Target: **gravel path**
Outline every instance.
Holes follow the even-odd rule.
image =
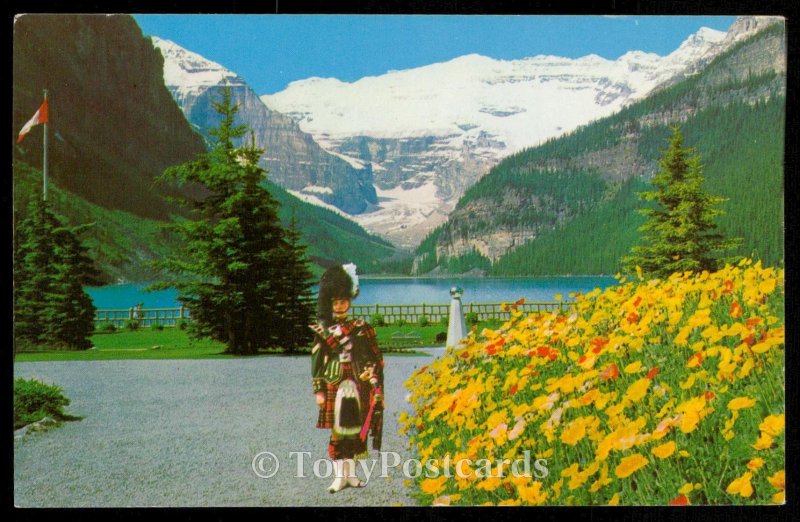
[[[67,411],[85,418],[48,431],[14,438],[14,504],[21,507],[262,506],[415,505],[405,490],[402,465],[392,468],[394,457],[371,450],[365,463],[377,466],[365,489],[348,488],[333,495],[326,492],[331,479],[314,475],[314,461],[323,475],[326,471],[328,431],[314,428],[317,412],[311,389],[308,357],[264,357],[255,359],[94,361],[15,363],[15,377],[35,378],[60,385],[72,402]],[[403,383],[415,368],[428,363],[430,356],[386,357],[385,381],[386,406],[382,452],[398,452],[401,462],[409,458],[406,439],[398,435],[398,414],[408,408]],[[280,463],[276,476],[260,479],[252,467],[256,454],[271,451]],[[305,452],[302,476],[297,477],[300,457],[290,452]],[[379,477],[382,461],[388,464],[388,477]],[[270,463],[265,460],[260,469],[271,472]]]

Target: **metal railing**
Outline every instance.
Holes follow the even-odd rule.
[[[408,323],[419,324],[423,317],[430,323],[446,321],[449,317],[449,304],[380,304],[368,305],[354,304],[350,311],[350,316],[372,322],[380,318],[385,324]],[[191,315],[187,307],[164,308],[142,308],[133,307],[126,309],[100,309],[95,312],[95,325],[113,324],[116,328],[123,327],[130,321],[136,321],[140,327],[150,327],[158,325],[166,327],[174,327],[179,325],[180,321],[191,321]],[[501,320],[509,320],[511,312],[508,308],[509,304],[499,303],[464,303],[461,308],[466,318],[474,313],[478,320],[496,319]],[[526,314],[537,312],[550,312],[554,310],[564,310],[573,305],[568,300],[559,302],[535,302],[518,304],[516,308]]]

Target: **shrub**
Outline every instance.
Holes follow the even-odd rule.
[[[382,314],[378,313],[374,313],[370,318],[370,324],[373,326],[386,326],[386,323],[384,318]]]
[[[471,313],[466,314],[465,319],[466,323],[473,325],[477,325],[479,321],[479,317],[477,313],[473,312],[469,312]]]
[[[114,323],[110,321],[98,325],[97,330],[101,332],[115,332],[117,329]]]
[[[187,329],[188,325],[188,321],[185,320],[185,319],[181,319],[177,321],[176,326],[179,330],[183,331]]]
[[[439,323],[441,326],[448,327],[449,325],[449,316],[442,316],[439,321]]]
[[[421,327],[425,327],[429,325],[430,321],[428,317],[424,315],[418,319],[418,325]]]
[[[70,404],[70,400],[62,394],[61,388],[56,385],[49,385],[35,379],[28,380],[19,378],[14,381],[14,430],[41,419],[48,415],[58,421],[78,419],[79,418],[64,413],[62,408]]]
[[[152,325],[152,328],[153,330],[162,331],[164,330],[164,325],[161,323],[156,323]]]
[[[127,320],[125,324],[125,328],[132,331],[138,330],[140,324],[138,320]]]

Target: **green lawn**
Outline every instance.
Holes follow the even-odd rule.
[[[167,328],[160,330],[144,328],[134,331],[123,330],[111,333],[98,333],[90,337],[94,348],[84,351],[49,351],[16,353],[17,362],[46,361],[142,359],[190,359],[229,358],[240,357],[224,353],[224,344],[207,339],[199,340],[192,339],[186,331],[175,328]],[[400,326],[389,325],[376,328],[378,343],[382,351],[388,355],[419,355],[413,347],[434,346],[445,344],[435,340],[438,333],[446,333],[447,327],[437,324],[422,327],[412,324]],[[278,356],[282,354],[265,352],[257,356]]]

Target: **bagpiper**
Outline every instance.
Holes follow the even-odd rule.
[[[331,430],[328,453],[334,465],[335,477],[327,491],[334,493],[346,487],[362,487],[367,485],[356,476],[356,457],[367,453],[367,438],[371,435],[373,449],[380,450],[382,434],[383,392],[383,359],[377,343],[374,329],[365,320],[348,318],[352,301],[359,293],[358,277],[354,263],[341,266],[334,266],[325,271],[320,281],[317,316],[318,322],[310,326],[314,333],[314,344],[312,348],[312,385],[319,411],[317,427]]]

